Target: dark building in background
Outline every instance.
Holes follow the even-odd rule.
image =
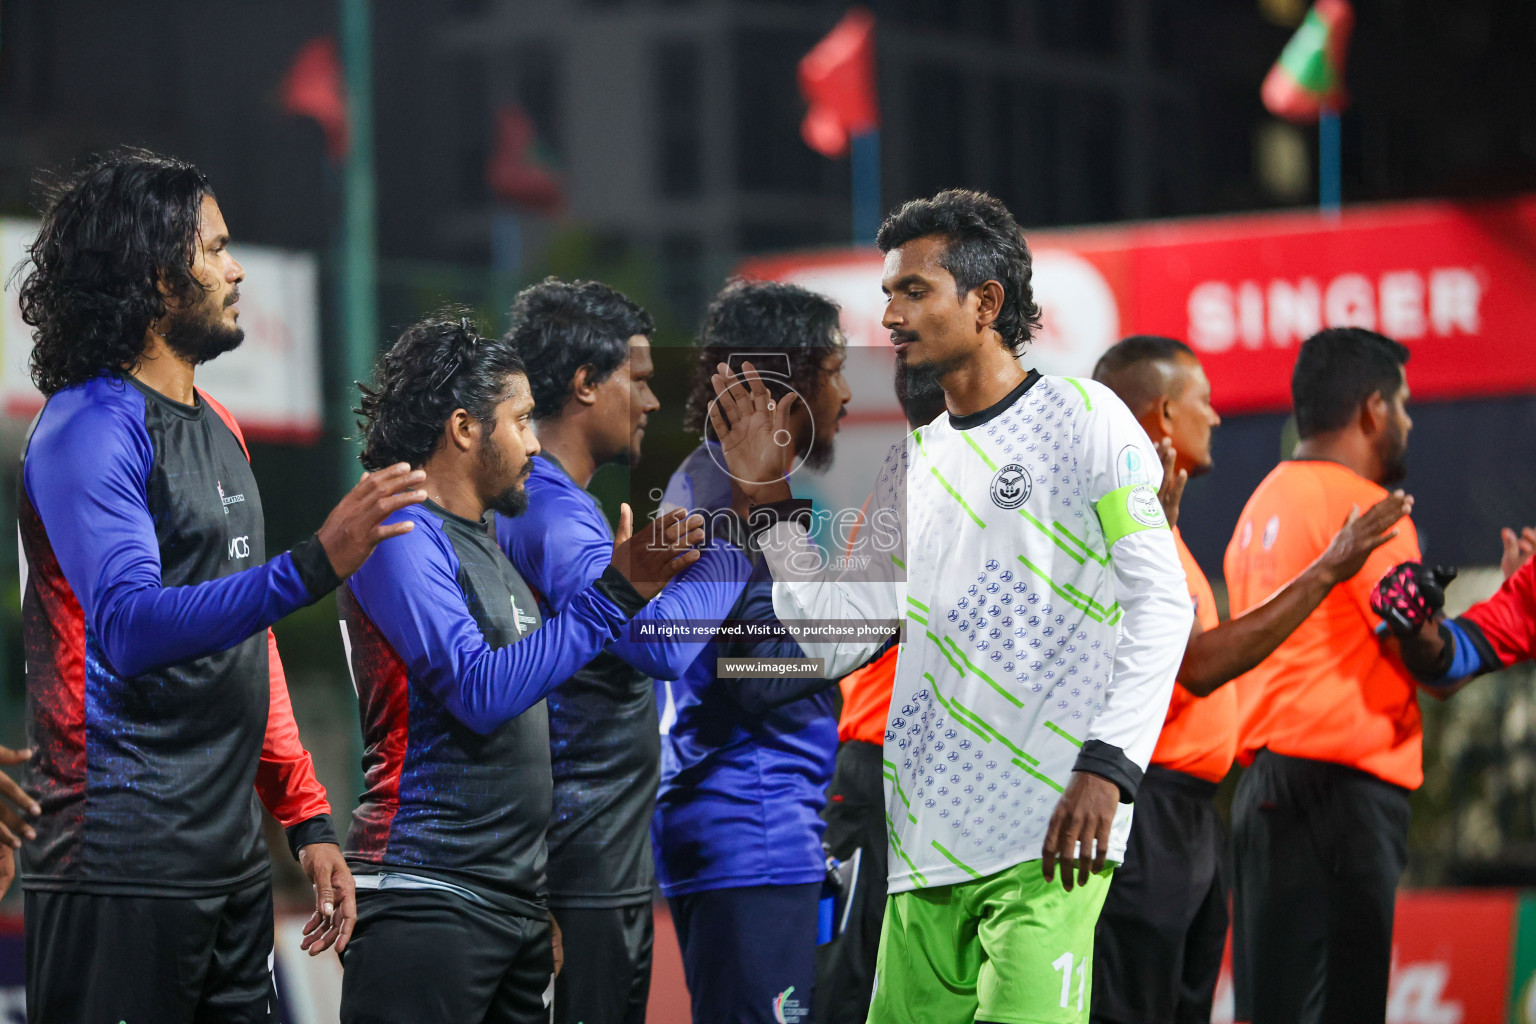
[[[825,160],[800,142],[795,63],[847,8],[843,0],[392,0],[374,4],[380,247],[385,260],[435,261],[485,269],[493,261],[499,211],[484,180],[496,108],[520,103],[566,184],[565,219],[523,216],[523,271],[540,270],[543,248],[574,225],[590,233],[596,260],[642,259],[677,323],[691,327],[702,299],[746,253],[844,242],[849,234],[847,162]],[[1257,87],[1306,5],[1291,0],[869,0],[877,16],[885,205],[956,184],[987,189],[1005,199],[1025,225],[1042,226],[1233,211],[1308,202],[1313,196],[1312,133],[1274,122],[1261,108]],[[208,170],[240,238],[322,251],[332,244],[339,186],[316,126],[281,111],[277,91],[288,62],[305,40],[336,30],[336,4],[273,0],[259,4],[194,5],[178,0],[8,0],[0,9],[0,211],[25,211],[32,172],[120,142],[142,143],[190,158]],[[1424,195],[1504,193],[1536,187],[1536,9],[1519,0],[1360,0],[1348,75],[1355,104],[1345,116],[1345,199],[1354,201]],[[385,265],[384,287],[411,290],[414,267]]]

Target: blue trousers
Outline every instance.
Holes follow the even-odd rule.
[[[723,888],[669,898],[682,956],[695,1024],[777,1024],[809,1024],[812,990],[814,984],[818,904],[822,887],[820,882],[797,885]]]

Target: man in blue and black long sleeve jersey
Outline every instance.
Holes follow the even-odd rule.
[[[347,853],[360,889],[358,928],[346,955],[341,1018],[349,1024],[438,1020],[495,1024],[547,1021],[555,963],[545,893],[545,831],[550,815],[551,774],[545,695],[613,640],[663,582],[698,559],[697,552],[669,546],[703,539],[677,516],[662,518],[631,544],[625,507],[611,565],[552,616],[544,617],[530,588],[496,545],[488,513],[517,517],[528,506],[524,483],[539,445],[529,426],[533,405],[522,362],[508,343],[480,337],[467,319],[446,316],[410,327],[384,358],[375,388],[364,391],[365,466],[401,459],[424,470],[427,502],[400,513],[415,529],[384,544],[340,593],[339,606],[363,723],[365,787],[348,839]]]
[[[660,750],[654,679],[676,680],[708,643],[707,630],[730,612],[750,568],[738,549],[722,540],[635,616],[631,629],[550,693],[547,700],[554,788],[548,839],[549,904],[562,934],[566,965],[555,983],[555,1024],[643,1024],[651,971],[654,871],[650,829],[660,771]],[[497,542],[540,597],[542,614],[559,613],[603,572],[611,555],[613,536],[599,503],[585,488],[599,466],[638,464],[647,417],[660,406],[649,385],[653,370],[649,341],[652,318],[624,295],[598,282],[563,282],[553,278],[524,290],[514,303],[508,336],[527,365],[540,448],[528,481],[529,511],[520,517],[497,517]],[[639,623],[685,622],[690,638],[647,641],[633,635]]]
[[[826,875],[821,812],[838,745],[832,680],[819,678],[724,678],[717,676],[717,658],[804,658],[793,639],[726,638],[711,645],[667,690],[660,790],[655,821],[658,879],[673,908],[695,1023],[802,1021],[811,1006],[820,891]],[[850,393],[842,373],[845,353],[836,304],[797,287],[773,282],[733,282],[712,303],[703,325],[686,423],[701,428],[714,395],[709,380],[717,364],[745,358],[781,369],[769,383],[780,401],[792,402],[785,453],[794,466],[825,467],[831,460],[833,438]],[[747,507],[739,484],[728,475],[719,444],[710,432],[672,477],[662,505],[698,511],[723,528]],[[754,569],[729,619],[773,627],[772,582],[765,564],[754,555]]]
[[[269,858],[261,835],[259,799],[286,829],[290,845],[316,890],[317,904],[303,947],[343,949],[354,917],[350,877],[330,825],[329,805],[298,735],[270,625],[324,595],[362,562],[379,538],[409,527],[379,527],[383,516],[422,497],[408,466],[384,467],[353,489],[315,535],[268,561],[261,503],[239,428],[226,410],[194,385],[195,367],[241,343],[238,300],[244,270],[230,253],[227,228],[205,176],[189,164],[134,151],[95,162],[59,187],[45,215],[21,290],[23,316],[35,330],[31,373],[47,401],[28,434],[19,497],[31,789],[41,810],[21,852],[27,936],[27,1010],[31,1021],[255,1022],[273,1019],[273,918]]]

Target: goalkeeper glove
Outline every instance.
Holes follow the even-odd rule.
[[[1411,635],[1444,606],[1444,588],[1457,577],[1457,569],[1447,566],[1428,567],[1418,562],[1405,562],[1391,568],[1377,584],[1370,597],[1371,608],[1397,635]]]

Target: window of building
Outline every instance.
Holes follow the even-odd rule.
[[[740,188],[811,193],[821,188],[829,161],[809,148],[800,137],[800,125],[806,109],[795,78],[799,59],[817,43],[821,33],[814,31],[742,31],[735,39],[735,90],[736,172]]]
[[[673,40],[660,43],[654,48],[653,69],[655,87],[656,161],[657,190],[666,198],[683,199],[699,196],[703,189],[703,154],[701,92],[702,52],[697,44],[691,41]]]

